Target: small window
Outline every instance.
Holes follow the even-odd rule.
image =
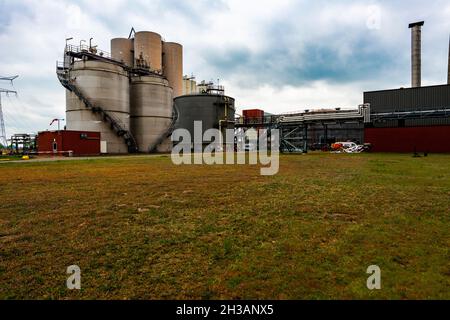
[[[85,140],[88,139],[88,134],[84,133],[82,133],[81,135],[80,133],[80,138]]]

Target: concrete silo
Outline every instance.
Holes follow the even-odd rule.
[[[132,132],[138,144],[140,152],[151,152],[155,151],[162,152],[166,152],[171,150],[171,144],[167,142],[168,130],[172,122],[173,100],[173,92],[166,79],[157,75],[149,75],[145,76],[135,76],[131,77],[131,86],[130,90],[131,98],[131,107],[130,111]]]
[[[156,33],[147,31],[143,31],[135,33],[134,43],[134,47],[135,67],[149,67],[153,71],[158,72],[162,72],[162,39],[160,35]]]
[[[129,81],[128,74],[118,65],[111,63],[98,60],[82,60],[73,62],[70,72],[70,80],[93,106],[101,108],[117,123],[125,130],[129,130],[130,124],[129,114],[130,110]],[[66,110],[67,130],[92,131],[101,133],[101,139],[105,145],[107,153],[127,153],[129,150],[124,138],[118,132],[114,131],[111,125],[104,121],[103,117],[100,112],[95,112],[91,109],[87,108],[86,104],[72,91],[66,91]]]
[[[177,97],[183,95],[183,48],[180,44],[172,42],[163,42],[163,67],[164,75],[168,80],[170,85],[173,89],[173,93],[174,97]]]
[[[120,38],[116,38],[111,40],[111,56],[113,60],[119,61],[125,63],[129,67],[134,67],[134,39]]]

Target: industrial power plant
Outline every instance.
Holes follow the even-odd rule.
[[[173,147],[171,136],[175,129],[186,129],[194,136],[194,121],[202,121],[202,132],[212,128],[221,130],[234,129],[236,133],[255,131],[259,133],[274,129],[280,130],[280,152],[306,152],[313,150],[331,151],[414,152],[450,152],[450,43],[447,74],[448,84],[422,87],[421,70],[422,31],[425,21],[409,24],[411,31],[411,88],[364,92],[361,104],[355,109],[336,108],[308,109],[297,113],[279,114],[270,114],[259,108],[244,109],[241,116],[236,114],[236,99],[225,94],[225,86],[205,81],[197,82],[194,76],[185,76],[183,70],[183,46],[178,43],[164,41],[160,34],[148,31],[135,32],[134,27],[127,38],[115,38],[111,40],[110,53],[93,46],[91,37],[89,42],[82,40],[77,46],[66,43],[62,62],[57,62],[57,77],[66,91],[66,125],[64,130],[40,132],[36,144],[40,155],[88,155],[142,153],[169,153]],[[349,149],[341,146],[351,142],[360,147]],[[20,137],[13,137],[11,141],[26,141]],[[239,151],[250,151],[255,145]],[[213,141],[204,141],[205,146]]]
[[[4,49],[0,63],[0,169],[3,174],[0,197],[0,300],[138,300],[151,307],[147,314],[161,313],[164,319],[259,319],[285,319],[304,310],[287,304],[308,300],[391,300],[450,299],[449,237],[450,209],[450,2],[404,4],[399,1],[335,1],[325,6],[312,1],[270,1],[259,4],[228,0],[214,1],[33,1],[0,1],[0,47]]]

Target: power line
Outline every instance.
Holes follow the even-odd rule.
[[[36,125],[29,122],[29,118],[25,116],[27,109],[23,102],[21,100],[19,94],[15,95],[16,99],[10,98],[12,97],[8,95],[8,97],[9,101],[12,106],[12,110],[16,110],[21,112],[24,115],[20,117],[21,121],[17,121],[21,127],[23,127],[27,129],[27,130],[34,131],[35,126]],[[7,110],[5,108],[4,112],[6,113]]]

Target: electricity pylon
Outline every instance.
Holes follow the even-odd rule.
[[[1,143],[4,147],[8,146],[5,126],[3,113],[1,99],[2,93],[5,93],[6,95],[11,94],[16,94],[17,96],[17,92],[12,90],[4,89],[0,88],[0,145]],[[10,81],[12,86],[13,82],[13,80],[14,80],[19,76],[14,76],[10,77],[0,77],[0,80],[6,81]]]

